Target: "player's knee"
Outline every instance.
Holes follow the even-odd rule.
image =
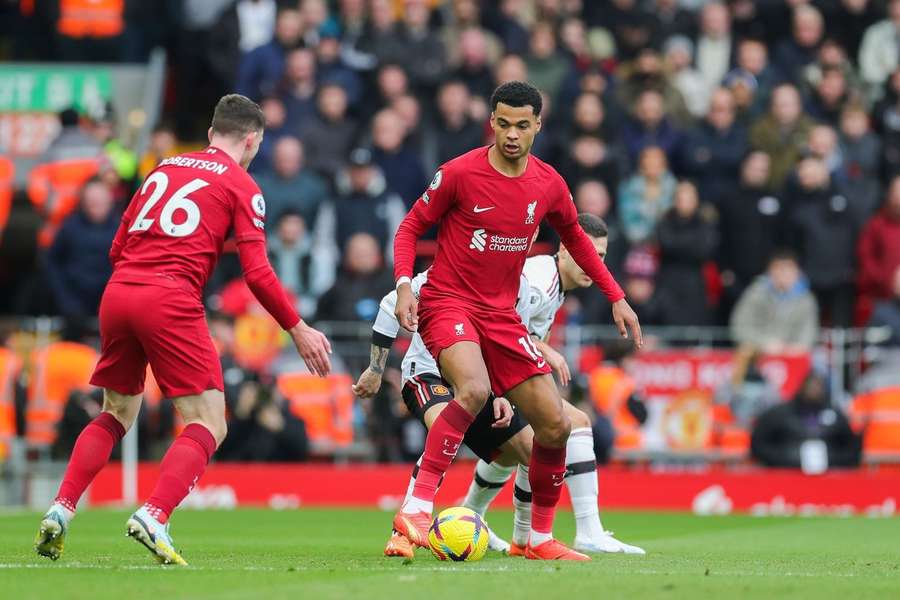
[[[126,431],[130,429],[136,419],[140,405],[139,398],[136,402],[134,397],[107,392],[104,396],[102,411],[110,414],[120,422]]]
[[[535,437],[539,443],[547,447],[556,448],[560,448],[565,447],[572,428],[572,422],[568,415],[561,412],[556,418],[546,420],[539,429],[535,429]]]
[[[224,415],[217,415],[206,420],[203,424],[210,432],[215,439],[217,448],[222,444],[227,434],[227,422]]]
[[[459,387],[456,394],[456,399],[466,410],[472,414],[477,414],[484,406],[490,394],[490,387],[487,383],[480,381],[475,380],[467,382]]]
[[[571,421],[571,429],[592,428],[592,423],[590,417],[583,411],[574,407],[569,416]]]

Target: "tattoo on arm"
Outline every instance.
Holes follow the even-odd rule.
[[[374,372],[378,374],[383,374],[390,349],[372,345],[370,349],[370,363],[369,368]]]

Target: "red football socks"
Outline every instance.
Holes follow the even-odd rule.
[[[188,494],[202,475],[216,448],[215,438],[209,430],[200,424],[193,423],[186,426],[182,433],[174,442],[163,458],[160,467],[160,475],[154,490],[144,506],[159,522],[165,524],[173,511]]]
[[[474,416],[469,413],[454,399],[449,403],[433,423],[426,438],[425,449],[412,494],[416,498],[429,502],[433,502],[437,489],[444,474],[455,457],[462,442],[465,433],[474,420]]]
[[[566,470],[566,448],[550,448],[542,446],[535,439],[533,447],[529,469],[529,481],[532,488],[532,522],[531,527],[535,532],[551,534],[557,504],[560,498]]]
[[[125,436],[125,428],[111,413],[102,412],[83,429],[76,441],[62,482],[55,501],[74,513],[78,502],[87,487],[107,462],[115,445]]]

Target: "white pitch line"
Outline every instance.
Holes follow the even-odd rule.
[[[144,571],[157,571],[170,569],[176,571],[213,572],[311,572],[334,568],[333,567],[301,565],[281,568],[258,566],[226,567],[205,566],[169,567],[158,565],[112,565],[77,563],[46,564],[16,563],[0,563],[0,570],[37,569],[125,570]],[[367,567],[386,573],[395,572],[402,577],[414,576],[417,572],[450,572],[463,573],[467,572],[486,573],[509,572],[540,572],[549,573],[558,572],[557,568],[537,567],[531,564],[524,568],[511,568],[507,565],[482,565],[411,566],[408,570],[402,567],[388,568]],[[646,575],[677,576],[694,574],[702,577],[702,572],[674,572],[670,570],[646,569],[629,569],[618,574],[627,575],[633,574]],[[711,570],[708,576],[719,577],[771,577],[774,573],[761,571],[719,571]],[[791,577],[824,578],[830,577],[853,578],[860,575],[851,573],[834,573],[784,572],[779,575]],[[355,572],[360,569],[353,567],[347,567],[346,572]]]

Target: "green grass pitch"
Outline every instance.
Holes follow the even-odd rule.
[[[63,557],[55,564],[32,553],[31,542],[40,517],[36,514],[0,514],[0,599],[202,599],[219,600],[243,598],[338,599],[417,598],[463,600],[470,598],[528,599],[596,599],[797,598],[824,599],[900,598],[900,519],[701,517],[681,514],[605,513],[604,525],[617,531],[623,540],[644,546],[648,556],[596,556],[590,564],[542,563],[490,554],[478,563],[440,563],[421,548],[411,563],[381,556],[391,515],[377,510],[290,510],[179,511],[173,520],[173,534],[191,567],[158,567],[144,549],[124,535],[125,512],[83,510],[72,524]],[[557,537],[570,542],[574,531],[572,514],[562,511],[557,520]],[[488,515],[500,535],[510,535],[511,513],[496,510]]]

